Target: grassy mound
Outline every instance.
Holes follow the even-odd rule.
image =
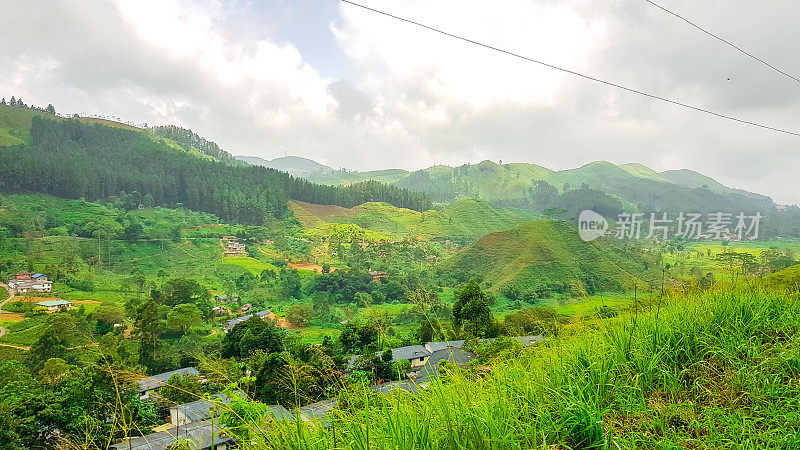
[[[528,221],[526,217],[483,201],[467,199],[449,204],[439,211],[433,210],[421,212],[396,207],[384,202],[370,202],[351,208],[327,205],[317,205],[301,202],[291,202],[288,207],[312,236],[316,234],[327,236],[329,225],[333,223],[351,223],[385,238],[421,238],[425,239],[444,238],[462,239],[470,241],[491,232],[510,229]]]
[[[621,290],[632,286],[633,280],[652,277],[657,261],[648,261],[648,255],[626,253],[603,240],[583,242],[575,228],[564,222],[546,221],[536,221],[508,231],[488,234],[458,254],[451,260],[449,269],[462,278],[481,274],[486,281],[491,282],[495,291],[503,292],[508,296],[518,296],[524,298],[539,298],[555,293],[579,294]]]
[[[800,289],[800,265],[795,265],[769,275],[764,280],[765,284],[773,288],[780,289],[787,289],[797,291]]]

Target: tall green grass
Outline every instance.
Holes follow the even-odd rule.
[[[784,294],[755,291],[667,299],[618,317],[588,324],[580,336],[562,336],[533,349],[512,348],[496,357],[486,367],[452,371],[431,384],[417,396],[401,393],[385,396],[371,395],[367,389],[350,389],[340,396],[340,409],[333,410],[327,427],[316,421],[274,422],[268,425],[256,418],[245,424],[250,432],[239,448],[306,449],[443,449],[612,448],[800,448],[800,299],[797,292]]]

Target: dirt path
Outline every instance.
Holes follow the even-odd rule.
[[[7,299],[0,303],[0,314],[3,314],[2,308],[5,304],[12,300],[15,296],[14,290],[4,283],[0,283],[0,287],[4,288],[8,293],[9,297]],[[0,326],[0,338],[6,334],[6,331],[5,327]]]

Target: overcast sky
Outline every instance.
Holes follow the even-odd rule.
[[[594,160],[641,163],[658,170],[689,168],[711,176],[728,185],[769,195],[781,203],[800,203],[800,138],[742,125],[620,91],[422,30],[333,0],[189,1],[98,0],[42,1],[0,0],[0,97],[20,96],[30,105],[54,104],[59,112],[108,115],[132,121],[188,127],[232,153],[272,158],[285,154],[308,157],[332,166],[363,170],[395,167],[417,169],[436,164],[456,165],[484,160],[536,163],[554,169],[573,168]],[[487,2],[474,0],[362,0],[368,5],[557,65],[726,114],[800,132],[800,85],[739,53],[642,0],[564,0]],[[800,8],[793,2],[659,0],[665,5],[800,78]]]

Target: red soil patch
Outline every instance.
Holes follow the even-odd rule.
[[[276,324],[279,328],[280,327],[293,330],[301,329],[304,327],[299,327],[292,324],[286,319],[282,317],[276,319]]]
[[[322,266],[312,263],[306,261],[292,262],[287,259],[287,265],[292,268],[296,270],[307,270],[314,271],[321,274],[323,270]],[[333,272],[337,269],[334,267],[330,267],[330,272]]]
[[[25,318],[23,314],[17,313],[7,312],[3,312],[1,313],[0,314],[0,322],[20,322],[24,320]]]

